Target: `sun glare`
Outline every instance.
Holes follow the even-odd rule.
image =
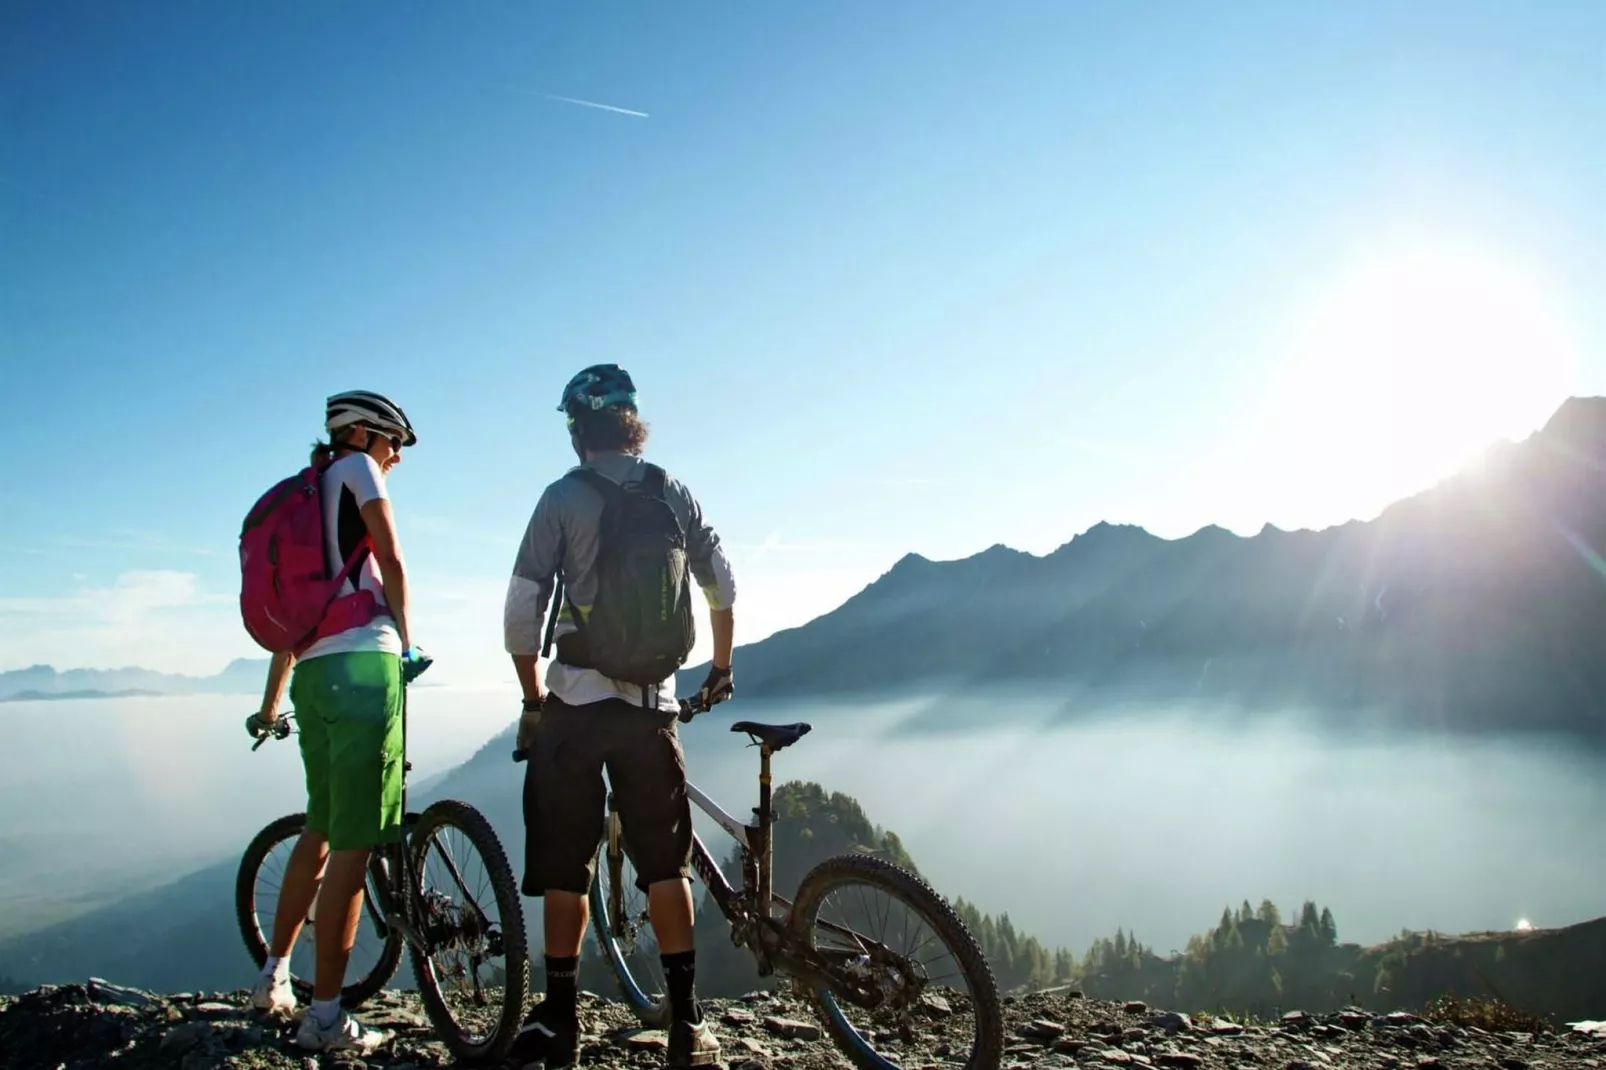
[[[1569,393],[1576,349],[1558,300],[1536,273],[1515,262],[1479,250],[1405,242],[1351,261],[1293,312],[1275,355],[1281,369],[1267,399],[1277,426],[1283,479],[1320,512],[1341,500],[1353,509],[1376,508],[1454,473],[1499,438],[1522,438],[1540,426]]]
[[[1519,918],[1515,925],[1515,930],[1519,932],[1528,932],[1534,929],[1533,923],[1528,918]]]

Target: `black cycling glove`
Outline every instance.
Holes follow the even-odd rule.
[[[712,666],[698,693],[698,701],[705,708],[709,708],[733,696],[733,676],[731,667],[721,668]]]

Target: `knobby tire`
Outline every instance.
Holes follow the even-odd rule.
[[[844,855],[823,860],[802,879],[790,918],[795,937],[810,941],[816,916],[826,897],[840,884],[863,884],[882,889],[918,913],[953,952],[969,987],[978,1036],[964,1064],[969,1070],[994,1070],[1001,1065],[1005,1036],[1002,1008],[993,974],[979,945],[955,910],[920,877],[884,859],[867,855]],[[830,1013],[823,988],[804,988],[805,996],[837,1048],[860,1070],[884,1070],[890,1063],[870,1049],[869,1042],[840,1017]]]
[[[496,1027],[484,1041],[476,1044],[457,1023],[443,995],[427,955],[413,947],[411,959],[423,1007],[449,1050],[461,1061],[472,1064],[496,1061],[506,1055],[518,1033],[529,988],[529,954],[520,892],[501,844],[489,823],[476,808],[454,800],[439,800],[425,809],[411,833],[413,887],[406,893],[416,897],[421,889],[417,885],[425,871],[426,855],[435,831],[453,827],[463,834],[482,858],[490,880],[501,923],[505,973],[501,1007]]]

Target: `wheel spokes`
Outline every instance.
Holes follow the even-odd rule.
[[[417,923],[427,949],[428,969],[459,1033],[471,1046],[488,1042],[498,1027],[501,1010],[501,995],[507,979],[506,949],[501,918],[488,865],[463,830],[448,824],[432,831],[425,842],[415,847],[418,865]]]

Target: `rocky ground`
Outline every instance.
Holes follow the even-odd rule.
[[[1243,1024],[1080,998],[1075,992],[1010,999],[1004,1067],[1109,1070],[1216,1068],[1224,1070],[1555,1070],[1606,1067],[1606,1031],[1518,1032],[1432,1022],[1407,1014],[1378,1015],[1358,1010],[1329,1015],[1291,1014],[1273,1024]],[[263,1018],[248,1008],[244,993],[156,995],[93,981],[0,998],[0,1065],[15,1070],[76,1070],[89,1067],[170,1068],[177,1070],[317,1070],[336,1067],[402,1070],[453,1065],[411,993],[384,993],[362,1009],[364,1020],[397,1032],[392,1044],[365,1060],[308,1057],[292,1045],[293,1025]],[[760,993],[738,1001],[708,1001],[704,1006],[717,1024],[728,1070],[820,1070],[850,1065],[834,1051],[804,1007],[783,997]],[[586,995],[582,1011],[588,1033],[581,1058],[585,1065],[647,1068],[662,1064],[663,1033],[640,1030],[623,1004]],[[920,1042],[895,1053],[905,1068],[957,1065],[950,1054],[966,1020],[938,1009]]]

